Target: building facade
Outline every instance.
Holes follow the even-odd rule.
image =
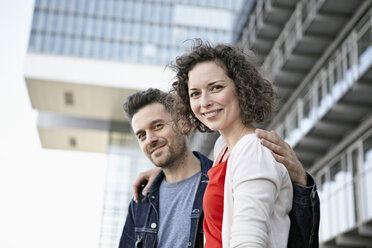
[[[263,64],[264,71],[273,82],[280,100],[279,110],[275,117],[266,125],[266,129],[274,129],[293,147],[301,162],[316,178],[321,204],[320,247],[372,247],[372,195],[371,191],[372,167],[372,39],[372,1],[322,0],[302,0],[298,1],[280,0],[257,0],[253,9],[238,39],[238,44],[244,48],[254,50]]]
[[[241,6],[245,1],[176,0],[35,0],[34,12],[30,38],[25,65],[25,78],[32,107],[38,111],[38,130],[41,143],[44,148],[106,153],[108,158],[106,180],[99,247],[117,247],[131,195],[131,184],[138,172],[152,166],[139,149],[128,121],[124,118],[122,104],[127,96],[137,91],[152,87],[168,90],[173,75],[166,67],[176,56],[182,54],[191,43],[187,39],[200,38],[214,43],[231,42],[237,35],[238,28],[234,28],[237,16],[241,15]],[[245,6],[245,11],[254,6],[252,2],[249,6]]]

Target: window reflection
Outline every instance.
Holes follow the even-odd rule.
[[[224,3],[218,4],[214,1],[202,3],[197,1],[193,3],[197,6],[222,6],[214,9],[206,8],[208,16],[196,15],[204,11],[199,8],[198,12],[190,12],[190,15],[184,16],[188,9],[197,9],[193,6],[189,6],[190,0],[176,8],[182,10],[179,15],[173,16],[176,9],[175,4],[168,2],[155,2],[103,0],[88,1],[84,0],[79,1],[73,0],[59,1],[55,0],[47,1],[36,0],[35,9],[30,39],[29,50],[40,52],[107,59],[122,60],[127,58],[131,61],[162,64],[168,64],[177,55],[183,52],[182,45],[186,39],[199,37],[213,43],[226,42],[231,42],[232,34],[230,16],[234,9],[238,9],[242,0],[227,5]],[[164,53],[156,57],[141,56],[142,43],[154,47],[157,54]],[[203,29],[188,22],[200,21],[200,17],[209,20],[202,22]],[[119,56],[113,51],[122,50]],[[133,42],[140,42],[140,45],[133,46]],[[129,45],[129,49],[117,48]],[[179,23],[174,20],[179,19]],[[44,35],[48,32],[47,37]]]
[[[371,135],[363,141],[363,164],[362,168],[363,178],[363,185],[364,205],[363,203],[365,219],[371,218],[372,216],[372,193],[371,195],[370,191],[372,188],[372,135]]]

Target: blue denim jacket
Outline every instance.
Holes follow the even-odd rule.
[[[157,247],[157,236],[159,217],[159,188],[164,176],[162,171],[155,180],[146,196],[141,195],[138,204],[132,200],[129,207],[126,221],[120,241],[119,248],[131,248],[136,247],[149,248],[153,248]],[[294,184],[293,210],[290,212],[291,226],[288,247],[304,248],[318,248],[319,210],[319,200],[315,183],[310,175],[308,175],[308,185],[313,185],[308,187],[304,187]],[[201,162],[201,175],[192,210],[190,214],[191,218],[190,234],[189,238],[188,247],[203,248],[203,217],[202,204],[204,192],[209,179],[206,172],[211,168],[212,162],[206,157],[198,152],[194,152],[194,155],[198,157]]]

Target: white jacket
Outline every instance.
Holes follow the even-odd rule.
[[[224,192],[224,206],[222,232],[222,238],[223,248],[248,247],[283,248],[287,247],[290,224],[290,220],[288,214],[291,210],[293,193],[292,184],[287,169],[275,160],[270,150],[263,146],[258,138],[253,134],[249,134],[241,138],[231,151],[227,165]],[[216,142],[214,152],[215,162],[217,157],[227,146],[221,136]]]

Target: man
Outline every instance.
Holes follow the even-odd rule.
[[[154,181],[145,195],[136,195],[138,203],[133,200],[130,204],[126,221],[119,246],[120,248],[131,247],[203,247],[203,217],[202,204],[204,192],[208,181],[207,171],[211,168],[213,162],[199,152],[192,152],[189,146],[188,139],[184,134],[182,121],[176,120],[174,110],[174,98],[169,94],[156,89],[149,89],[130,95],[124,105],[124,110],[131,124],[142,150],[157,167],[161,168],[161,172]],[[261,143],[271,149],[275,158],[286,166],[294,183],[293,210],[290,215],[291,221],[291,228],[288,247],[317,247],[318,241],[319,213],[319,202],[314,181],[305,172],[291,148],[274,133],[259,130],[257,134],[261,138],[265,138]],[[305,186],[296,185],[298,183]]]

